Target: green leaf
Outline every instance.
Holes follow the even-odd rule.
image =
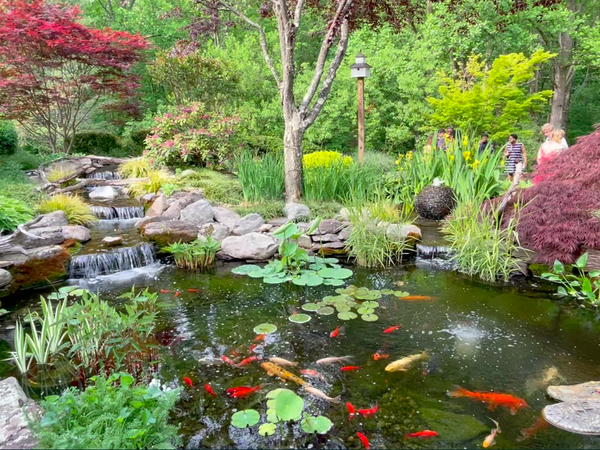
[[[568,294],[566,290],[563,286],[559,286],[557,291],[559,295],[567,296]]]
[[[406,297],[410,295],[409,292],[403,291],[396,291],[395,290],[394,295],[401,298]]]
[[[351,306],[345,303],[337,303],[336,302],[335,307],[338,312],[347,312],[352,310]]]
[[[583,270],[587,264],[588,258],[588,253],[586,252],[578,258],[574,265],[578,268]]]
[[[267,411],[267,421],[271,423],[277,423],[279,422],[279,418],[277,416],[275,408],[275,404],[276,400],[274,399],[270,400],[266,403],[273,403]]]
[[[331,428],[334,424],[326,417],[322,416],[314,417],[306,415],[301,424],[302,430],[307,433],[311,433],[326,434]]]
[[[259,428],[259,434],[263,436],[270,436],[274,434],[276,430],[276,425],[273,423],[263,423]]]
[[[147,388],[145,393],[143,397],[145,399],[152,399],[157,398],[163,395],[163,392],[158,388],[154,387],[150,387],[148,388]]]
[[[326,268],[318,271],[318,275],[324,278],[342,279],[346,279],[352,276],[353,274],[352,270],[341,268],[342,269]]]
[[[309,235],[315,231],[316,231],[322,220],[321,217],[317,217],[312,223],[310,227],[306,230],[306,234]]]
[[[554,264],[553,269],[556,274],[562,274],[565,270],[564,266],[560,261],[556,260],[555,260]]]
[[[367,322],[373,322],[378,320],[378,316],[374,314],[364,314],[361,316],[362,320],[363,320]]]
[[[299,230],[296,224],[292,222],[288,222],[279,228],[273,233],[273,237],[284,241],[288,239],[298,232]]]
[[[357,310],[357,313],[362,315],[366,315],[374,313],[374,309],[373,308],[365,307],[363,306]]]
[[[288,280],[284,277],[274,276],[267,276],[263,278],[263,282],[267,284],[281,284],[286,282]]]
[[[349,311],[345,312],[341,312],[337,314],[337,317],[342,320],[350,320],[355,319],[359,316],[353,312]]]
[[[275,325],[268,323],[265,323],[258,325],[252,330],[257,334],[268,334],[273,333],[277,331],[277,327]]]
[[[50,403],[54,403],[58,401],[60,397],[61,396],[55,395],[49,395],[45,397],[44,396],[44,401]]]
[[[284,247],[284,250],[281,256],[290,257],[295,256],[298,248],[298,244],[294,243],[286,243]]]
[[[323,284],[323,278],[317,275],[312,274],[302,273],[301,275],[293,278],[291,283],[301,286],[317,286]]]
[[[143,402],[137,401],[133,400],[135,401],[131,401],[130,404],[133,408],[138,409],[145,405],[145,403]]]
[[[142,411],[142,419],[143,423],[146,427],[150,425],[156,423],[156,418],[154,418],[148,409],[144,408]]]
[[[306,303],[302,305],[302,309],[306,311],[316,311],[319,309],[319,305],[318,305],[314,303]]]
[[[326,278],[323,283],[324,285],[335,286],[342,286],[345,282],[344,280],[331,278]]]
[[[260,269],[247,273],[247,277],[248,276],[252,278],[262,278],[266,276],[270,275],[270,272],[264,269]]]
[[[235,274],[246,275],[254,271],[262,271],[261,267],[257,265],[242,265],[232,269],[232,271],[231,272]]]
[[[320,315],[330,315],[334,313],[334,309],[333,308],[328,306],[323,306],[325,307],[321,307],[315,312]]]
[[[130,385],[134,380],[134,378],[130,375],[126,373],[121,373],[120,376],[120,382],[121,386],[125,386],[126,387]]]
[[[54,412],[51,411],[46,414],[45,414],[40,422],[40,426],[43,427],[47,427],[55,424],[59,422],[60,420],[60,416]]]
[[[394,294],[394,291],[390,289],[383,289],[380,291],[382,295],[390,295]]]
[[[379,303],[376,301],[364,301],[361,305],[361,306],[371,308],[375,308],[379,307]]]
[[[295,420],[300,416],[304,407],[304,403],[303,399],[291,391],[285,391],[276,396],[276,413],[279,418],[284,421]]]
[[[591,281],[589,278],[585,278],[583,281],[582,286],[582,291],[587,294],[593,292]]]
[[[289,321],[300,324],[305,323],[311,320],[311,316],[304,314],[295,314],[288,317]]]
[[[239,411],[232,415],[231,421],[231,425],[237,428],[243,429],[244,428],[253,426],[259,422],[260,418],[260,414],[255,410],[251,409]]]

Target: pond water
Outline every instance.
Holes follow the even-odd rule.
[[[372,289],[399,289],[395,283],[404,283],[401,289],[416,295],[436,297],[426,301],[405,301],[392,295],[379,298],[378,321],[340,320],[336,315],[322,316],[307,312],[313,319],[302,325],[287,320],[303,303],[320,301],[324,296],[336,294],[333,286],[305,287],[263,284],[260,280],[231,274],[232,264],[221,265],[211,273],[199,274],[168,267],[144,283],[153,290],[181,289],[182,295],[161,294],[171,305],[161,315],[160,332],[171,337],[171,343],[163,352],[161,375],[166,385],[181,385],[182,377],[189,377],[195,386],[185,388],[172,421],[180,423],[187,448],[363,448],[355,435],[359,431],[368,437],[373,448],[479,448],[493,425],[490,418],[499,421],[502,433],[497,436],[495,448],[599,448],[600,438],[574,435],[554,428],[543,429],[522,441],[522,432],[537,421],[544,406],[552,402],[545,396],[542,378],[553,367],[559,374],[551,382],[571,384],[600,379],[600,319],[595,312],[559,303],[549,292],[533,291],[527,286],[492,287],[430,266],[374,271],[355,269],[355,275],[345,283]],[[281,387],[292,389],[303,397],[311,414],[327,416],[335,424],[326,436],[305,435],[296,424],[269,437],[258,436],[257,427],[240,430],[229,426],[233,412],[253,407],[265,417],[267,391]],[[327,380],[306,379],[331,397],[341,395],[342,403],[336,405],[310,395],[297,385],[268,376],[257,361],[241,369],[209,361],[236,352],[243,357],[250,356],[249,345],[260,344],[253,353],[262,357],[281,357],[299,364],[289,371],[300,376],[299,369],[315,369]],[[450,398],[447,393],[459,386],[471,390],[508,393],[525,399],[530,406],[513,415],[505,408],[488,411],[485,404],[462,398]],[[387,373],[384,369],[389,362],[424,351],[430,355],[430,360],[416,363],[406,372]],[[360,371],[340,372],[341,364],[316,365],[318,358],[348,355]],[[224,390],[237,386],[254,386],[262,384],[262,391],[245,399],[229,399]],[[350,402],[357,408],[380,407],[372,418],[355,417],[350,423],[344,402]],[[275,324],[279,330],[256,343],[254,326],[266,322]],[[433,429],[440,435],[432,439],[406,439],[404,434]],[[209,396],[202,387],[209,382],[219,397]],[[330,334],[339,324],[344,326],[339,336],[331,339]],[[383,330],[396,324],[403,327],[386,335]],[[389,354],[389,359],[373,360],[374,353]]]

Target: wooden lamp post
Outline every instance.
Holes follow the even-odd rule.
[[[366,57],[361,53],[356,56],[355,63],[351,67],[351,75],[353,78],[357,78],[358,84],[358,160],[361,165],[364,161],[364,83],[364,79],[370,76],[370,67],[366,62]]]

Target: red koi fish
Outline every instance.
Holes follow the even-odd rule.
[[[261,387],[262,386],[258,385],[254,387],[236,387],[228,389],[226,390],[227,394],[233,398],[245,398],[254,393],[260,390]]]
[[[258,345],[256,344],[252,344],[249,348],[249,352],[253,352],[254,350]]]
[[[247,365],[254,361],[260,360],[261,359],[257,356],[251,356],[243,360],[236,365],[238,367],[242,367]]]
[[[191,387],[193,387],[193,384],[190,378],[186,377],[183,377],[182,379],[184,383],[188,384]]]
[[[170,293],[174,291],[172,290],[166,290],[162,289],[161,288],[160,293],[166,294],[164,293]]]
[[[488,409],[493,410],[499,406],[509,408],[512,415],[515,415],[519,409],[525,408],[529,406],[526,401],[518,397],[507,394],[488,392],[478,392],[476,391],[472,392],[460,387],[455,391],[449,392],[450,397],[462,397],[483,402],[488,404]]]
[[[346,406],[349,413],[349,421],[353,421],[352,420],[355,414],[355,410],[354,406],[350,403],[348,402],[346,402]]]
[[[374,415],[378,410],[378,405],[375,406],[375,407],[368,409],[360,409],[356,412],[366,418]]]
[[[388,328],[384,330],[383,329],[383,333],[388,334],[401,328],[403,326],[401,325],[397,325]]]
[[[369,449],[369,441],[367,437],[363,434],[359,432],[357,432],[357,436],[367,450]]]
[[[199,289],[188,289],[188,292],[193,293],[195,293],[199,292]]]
[[[404,436],[407,438],[430,438],[438,436],[438,433],[434,431],[428,430],[424,430],[414,433],[408,433]]]
[[[340,370],[341,371],[347,372],[359,370],[363,367],[360,366],[343,366],[345,367],[341,367]]]
[[[205,384],[204,387],[208,394],[212,395],[213,396],[217,397],[217,394],[215,393],[210,385],[211,384]]]
[[[541,415],[531,426],[527,428],[520,431],[521,436],[516,439],[517,442],[520,442],[526,440],[535,435],[539,432],[547,429],[549,425]]]
[[[259,334],[254,340],[254,342],[257,342],[261,340],[264,340],[266,336],[266,334]]]
[[[177,291],[174,296],[174,298],[176,298],[180,296],[181,295],[181,291]]]
[[[222,361],[230,365],[235,366],[235,364],[231,359],[224,355],[222,355],[221,358]]]
[[[410,296],[402,297],[398,297],[398,300],[411,301],[426,301],[435,300],[438,298],[434,297],[418,295],[408,295]]]
[[[304,375],[309,377],[318,378],[324,381],[326,381],[325,377],[320,373],[314,370],[310,369],[299,370]]]
[[[374,355],[373,353],[373,359],[377,361],[377,360],[382,359],[388,359],[390,355],[388,354],[375,353]]]
[[[333,338],[337,337],[339,334],[341,327],[342,326],[338,326],[330,333],[330,337]]]

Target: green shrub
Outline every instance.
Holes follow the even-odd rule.
[[[142,178],[147,177],[149,173],[153,170],[152,166],[147,158],[141,157],[137,158],[131,159],[119,165],[118,170],[119,174],[124,178]]]
[[[160,169],[151,169],[146,175],[147,180],[140,180],[130,185],[128,189],[128,193],[135,198],[140,198],[147,194],[154,194],[158,192],[164,184],[170,183],[172,181],[172,177],[166,170]]]
[[[81,225],[89,225],[97,221],[96,217],[93,213],[90,206],[86,203],[77,195],[61,194],[57,194],[40,202],[37,209],[40,213],[45,214],[60,210],[64,211],[70,224]]]
[[[284,198],[285,179],[284,164],[283,159],[280,153],[267,153],[261,156],[249,151],[245,151],[236,159],[237,165],[237,172],[245,200],[249,202],[255,202],[273,200],[280,200]]]
[[[158,388],[141,385],[134,385],[134,378],[126,373],[116,373],[107,378],[99,376],[91,378],[92,383],[83,393],[72,387],[60,396],[46,396],[41,405],[43,418],[31,426],[41,448],[81,449],[92,448],[117,449],[132,449],[173,448],[181,444],[177,427],[168,424],[169,414],[178,399],[180,389],[164,391]]]
[[[150,132],[150,128],[145,128],[133,131],[124,138],[124,142],[123,147],[126,152],[131,156],[141,156],[144,150],[146,145],[145,140],[147,136]]]
[[[11,122],[0,121],[0,156],[6,156],[13,155],[16,151],[18,147],[18,134],[14,126]]]
[[[122,149],[118,138],[112,134],[99,131],[87,131],[74,134],[71,150],[72,153],[81,153],[85,155],[111,155],[120,154]]]
[[[16,199],[3,196],[0,196],[0,231],[14,231],[18,225],[25,223],[32,219],[33,215],[33,211],[26,203]]]
[[[11,161],[19,165],[19,170],[33,170],[37,169],[43,163],[45,158],[39,154],[35,154],[22,148],[16,151],[15,153],[5,160],[5,162]]]
[[[184,177],[177,176],[174,184],[181,189],[192,188],[197,188],[202,190],[206,199],[212,202],[223,204],[236,205],[243,201],[242,190],[240,183],[235,177],[209,169],[199,169],[192,175]]]
[[[283,209],[285,205],[285,201],[270,201],[268,202],[264,202],[253,204],[246,204],[234,206],[232,208],[236,213],[243,217],[248,214],[255,213],[261,215],[265,220],[269,220],[275,218],[282,217],[283,213]]]

